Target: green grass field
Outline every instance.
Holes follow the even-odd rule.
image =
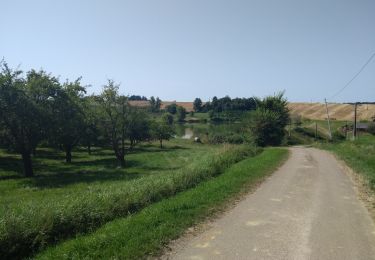
[[[320,147],[332,151],[336,154],[350,166],[354,170],[364,176],[370,188],[375,192],[375,136],[367,134],[365,135],[360,135],[358,139],[354,141],[346,140],[348,141],[339,142],[331,144],[324,144]]]
[[[180,193],[175,196],[152,205],[138,213],[126,218],[119,219],[109,223],[92,234],[78,237],[46,250],[36,257],[40,259],[80,259],[84,258],[95,259],[138,259],[157,254],[170,240],[178,237],[189,227],[218,211],[230,198],[238,197],[241,191],[247,192],[275,169],[287,156],[287,149],[269,148],[257,156],[246,159],[230,167],[220,176],[200,184],[196,188]]]
[[[0,157],[0,254],[5,258],[21,258],[39,251],[47,246],[76,235],[93,231],[102,225],[119,217],[124,217],[137,212],[151,204],[193,187],[203,181],[220,174],[233,164],[249,156],[254,156],[259,151],[252,146],[209,145],[195,144],[190,141],[176,139],[167,143],[166,148],[161,150],[156,145],[143,145],[131,152],[127,157],[128,167],[124,169],[118,168],[111,151],[98,149],[90,156],[84,151],[74,151],[73,164],[65,164],[61,153],[46,149],[39,149],[34,162],[36,177],[27,179],[20,177],[21,165],[19,156],[2,151]]]

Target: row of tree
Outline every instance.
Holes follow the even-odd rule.
[[[194,111],[197,112],[207,112],[212,111],[216,113],[224,112],[229,111],[246,111],[255,110],[256,108],[256,102],[255,98],[233,98],[233,99],[228,96],[222,97],[224,98],[218,98],[214,96],[211,101],[207,102],[203,104],[202,100],[200,98],[196,98],[193,103]]]
[[[0,75],[0,145],[18,153],[22,156],[25,176],[29,177],[33,176],[32,155],[36,151],[36,147],[41,144],[62,149],[65,153],[67,163],[72,162],[72,149],[78,145],[86,145],[90,153],[92,145],[111,146],[120,166],[125,166],[125,158],[127,151],[137,143],[144,140],[159,140],[162,148],[162,141],[169,138],[174,134],[173,125],[173,115],[167,114],[152,120],[147,109],[129,106],[128,97],[119,94],[119,85],[110,79],[104,86],[100,95],[86,96],[86,87],[81,84],[81,79],[60,83],[57,78],[43,71],[30,70],[24,77],[23,71],[10,69],[6,63],[2,61]],[[151,98],[155,105],[153,111],[159,111],[155,107],[160,106],[160,99]]]

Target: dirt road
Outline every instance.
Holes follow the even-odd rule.
[[[290,159],[254,193],[247,196],[232,209],[207,227],[206,231],[194,237],[182,239],[173,246],[172,252],[163,257],[171,259],[299,259],[375,259],[375,227],[364,205],[357,197],[353,183],[343,171],[339,164],[332,155],[324,151],[311,148],[296,147],[291,149]]]

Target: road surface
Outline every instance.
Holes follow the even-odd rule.
[[[296,147],[291,149],[291,156],[287,162],[257,189],[255,193],[248,195],[232,209],[209,225],[204,232],[193,237],[182,239],[172,245],[172,250],[162,258],[170,259],[297,259],[336,259],[340,260],[347,259],[375,259],[375,228],[372,220],[363,203],[359,200],[353,183],[333,156],[327,152],[312,148]]]

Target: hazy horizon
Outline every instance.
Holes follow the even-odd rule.
[[[121,83],[120,92],[126,95],[158,96],[164,101],[192,101],[196,96],[206,101],[215,96],[246,97],[257,96],[261,97],[285,90],[285,94],[291,102],[323,102],[325,97],[331,102],[375,101],[375,58],[339,97],[329,99],[352,78],[375,51],[375,2],[370,0],[354,1],[300,1],[294,0],[274,1],[182,1],[163,0],[159,1],[69,1],[51,2],[46,0],[30,1],[14,1],[4,0],[2,4],[0,54],[11,67],[19,66],[23,71],[42,68],[61,79],[83,77],[82,83],[93,86],[88,89],[89,93],[98,93],[108,78]]]

